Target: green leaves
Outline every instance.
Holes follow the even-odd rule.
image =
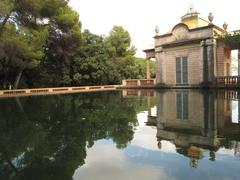
[[[114,26],[107,37],[92,34],[86,29],[82,34],[81,29],[81,24],[78,13],[68,6],[68,0],[15,0],[17,1],[2,0],[0,3],[0,61],[0,80],[3,81],[3,87],[6,88],[8,84],[22,84],[24,88],[27,85],[32,87],[57,86],[61,86],[117,84],[121,83],[122,79],[137,78],[145,78],[145,64],[140,61],[136,60],[135,54],[136,50],[131,44],[131,38],[129,32],[120,26]]]
[[[108,51],[111,57],[113,58],[122,56],[133,55],[135,54],[134,48],[129,46],[131,46],[131,38],[129,33],[123,27],[119,26],[114,26],[109,35],[106,39],[106,45],[108,49]]]
[[[14,5],[12,1],[6,0],[1,0],[0,5],[0,17],[4,17],[5,15],[11,12],[11,11],[14,7]]]
[[[70,64],[72,56],[76,53],[81,41],[81,26],[78,14],[69,7],[68,6],[68,0],[15,0],[17,1],[2,0],[0,3],[0,17],[3,21],[0,25],[0,43],[2,48],[1,51],[0,62],[1,66],[5,68],[5,70],[0,72],[0,80],[4,80],[4,84],[13,84],[14,78],[15,76],[15,83],[21,80],[22,72],[27,70],[36,68],[44,58],[49,55],[46,52],[50,51],[51,55],[48,59],[52,59],[56,54],[61,57],[62,62]],[[67,68],[61,68],[61,77],[59,81],[65,84],[70,84],[72,80],[71,74]],[[30,75],[26,74],[29,78]],[[52,44],[48,42],[54,42]]]
[[[232,49],[240,49],[240,32],[236,32],[233,34],[226,34],[222,37],[220,39],[221,41]]]

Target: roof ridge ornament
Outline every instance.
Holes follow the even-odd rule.
[[[183,21],[187,19],[196,18],[197,16],[197,19],[200,13],[196,11],[193,4],[190,4],[187,12],[184,16],[181,17],[182,22]]]
[[[209,25],[213,25],[213,22],[212,24],[214,17],[213,13],[210,12],[208,18],[209,22],[210,21]]]
[[[187,14],[197,13],[196,12],[193,4],[190,4],[189,7]]]
[[[227,31],[228,25],[229,24],[225,21],[223,25],[223,28],[226,33]]]
[[[156,35],[159,35],[160,30],[158,26],[157,27],[156,25],[155,30]]]

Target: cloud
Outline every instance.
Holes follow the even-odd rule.
[[[162,168],[157,167],[152,165],[144,164],[135,164],[127,160],[129,159],[125,156],[124,151],[116,149],[113,144],[109,144],[97,143],[93,148],[89,149],[88,154],[86,161],[86,165],[76,170],[76,171],[73,177],[74,180],[78,180],[82,179],[87,180],[106,180],[110,179],[119,180],[136,180],[134,179],[143,180],[149,179],[153,180],[166,179],[172,180],[173,178],[167,176]]]

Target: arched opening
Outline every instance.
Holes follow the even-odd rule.
[[[239,72],[238,71],[238,66],[239,68],[238,61],[238,50],[232,50],[231,53],[231,64],[230,69],[232,77],[233,76],[240,76]]]

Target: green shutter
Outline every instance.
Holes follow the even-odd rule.
[[[187,57],[183,57],[182,60],[182,82],[183,84],[187,84],[188,82],[188,64]]]
[[[178,92],[176,94],[176,110],[177,110],[176,114],[176,118],[178,119],[182,119],[182,99],[181,94],[182,93]]]
[[[176,60],[176,84],[187,84],[188,82],[188,62],[187,57],[177,57]]]
[[[186,92],[182,94],[183,96],[183,114],[182,115],[183,119],[188,119],[188,93]]]
[[[176,83],[179,84],[182,82],[181,73],[181,59],[182,58],[178,57],[176,59]]]
[[[179,119],[188,119],[188,92],[177,92],[176,95],[176,118]]]

